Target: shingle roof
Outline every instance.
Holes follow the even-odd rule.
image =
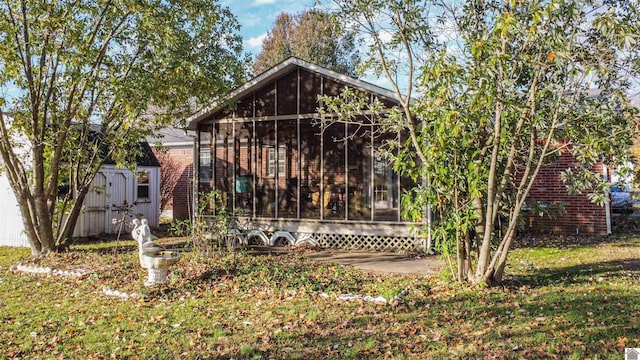
[[[140,148],[141,146],[142,154],[136,157],[136,162],[137,166],[160,167],[160,164],[153,152],[147,141],[139,143]],[[110,165],[114,165],[116,162],[109,158],[105,159],[105,164]]]

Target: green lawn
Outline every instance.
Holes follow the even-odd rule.
[[[513,250],[507,287],[498,289],[472,289],[445,281],[443,276],[427,278],[368,274],[344,267],[315,263],[306,259],[303,251],[281,255],[252,255],[244,253],[203,259],[187,252],[170,275],[171,284],[150,289],[142,286],[147,274],[139,267],[133,242],[75,247],[72,252],[55,256],[42,265],[83,269],[95,271],[81,278],[25,274],[9,270],[11,266],[27,258],[28,249],[0,248],[0,358],[146,359],[205,358],[337,358],[494,358],[623,359],[624,347],[640,347],[640,237],[620,237],[593,244],[573,245],[557,240],[549,247],[530,247]],[[391,297],[407,287],[409,292],[396,303],[387,305],[358,300],[346,301],[337,299],[343,293]],[[103,294],[104,287],[139,296],[127,300]]]

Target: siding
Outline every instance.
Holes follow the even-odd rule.
[[[0,200],[2,204],[0,207],[0,246],[25,247],[29,247],[29,243],[25,234],[23,225],[17,201],[11,188],[8,180],[5,174],[0,174]]]
[[[111,220],[119,217],[113,207],[114,203],[119,206],[125,198],[130,205],[136,200],[136,177],[129,170],[121,169],[116,169],[112,166],[106,165],[92,182],[92,190],[87,195],[74,232],[74,237],[84,237],[107,233],[113,233],[117,231]],[[4,205],[0,207],[0,246],[30,247],[29,243],[25,234],[20,211],[6,175],[0,173],[0,201]],[[132,208],[131,214],[139,214],[148,219],[150,227],[158,227],[159,217],[159,168],[140,166],[138,171],[149,171],[150,177],[149,198],[139,201],[137,205]],[[128,227],[124,232],[129,232]]]
[[[170,143],[163,146],[167,149],[167,156],[175,163],[179,176],[172,190],[172,195],[170,200],[162,210],[172,210],[173,219],[184,220],[190,218],[192,202],[193,161],[193,145],[172,147]],[[160,170],[165,172],[165,169]]]

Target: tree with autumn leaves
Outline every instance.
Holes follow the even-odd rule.
[[[542,167],[552,162],[563,152],[572,154],[579,164],[564,171],[563,178],[569,193],[588,193],[592,201],[605,204],[610,186],[592,169],[600,161],[614,168],[628,158],[628,149],[638,132],[638,110],[630,105],[627,93],[637,79],[640,68],[640,8],[638,1],[546,0],[527,1],[511,0],[407,0],[336,0],[331,2],[337,21],[358,33],[368,47],[362,68],[386,79],[400,100],[400,106],[388,112],[348,91],[338,98],[323,98],[328,114],[341,114],[340,121],[353,121],[354,107],[381,115],[382,126],[408,134],[406,142],[389,152],[396,169],[422,182],[404,196],[405,216],[412,220],[425,219],[425,209],[434,209],[433,234],[437,249],[455,259],[450,268],[459,281],[497,285],[502,283],[510,248],[516,235],[532,187]]]
[[[297,14],[281,13],[276,20],[274,26],[268,33],[262,44],[262,51],[257,56],[253,65],[254,73],[259,74],[265,71],[292,56],[296,57],[341,73],[352,75],[356,75],[356,68],[359,58],[355,40],[355,33],[348,31],[338,22],[333,21],[330,13],[314,9]]]

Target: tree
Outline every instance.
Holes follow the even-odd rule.
[[[393,159],[395,168],[423,181],[403,199],[409,218],[424,217],[426,206],[432,206],[437,217],[433,232],[438,248],[446,254],[457,254],[457,280],[494,285],[502,283],[510,246],[514,238],[530,190],[541,168],[565,151],[576,157],[579,166],[564,171],[563,178],[570,193],[588,193],[591,200],[604,205],[609,186],[593,170],[599,160],[613,167],[626,159],[629,145],[638,128],[638,111],[630,106],[626,93],[639,67],[639,7],[637,1],[624,2],[579,0],[518,1],[514,0],[432,1],[336,1],[339,22],[350,24],[368,41],[369,49],[365,64],[370,71],[385,77],[401,100],[399,107],[387,113],[381,121],[384,125],[400,129],[410,135]],[[353,114],[353,94],[348,93],[340,98],[326,99],[328,113]],[[380,107],[360,102],[360,107],[379,112]]]
[[[237,34],[239,26],[231,13],[213,0],[176,1],[172,0],[67,0],[52,2],[17,0],[5,0],[0,3],[0,108],[11,114],[12,121],[0,111],[0,152],[9,181],[17,198],[33,256],[68,247],[84,198],[89,191],[91,182],[106,158],[110,158],[120,165],[130,165],[140,150],[135,146],[155,129],[166,125],[170,120],[188,113],[192,107],[207,104],[212,96],[228,90],[241,80],[245,65],[241,58],[241,39]],[[60,188],[70,188],[69,194],[60,193]],[[21,156],[20,146],[27,150],[27,156]]]
[[[294,15],[281,13],[276,20],[275,25],[264,40],[262,52],[257,56],[253,66],[255,74],[259,74],[278,64],[289,57],[294,56],[318,65],[329,68],[338,72],[353,75],[355,74],[355,66],[359,58],[353,32],[346,31],[339,23],[332,21],[329,13],[313,9]]]

